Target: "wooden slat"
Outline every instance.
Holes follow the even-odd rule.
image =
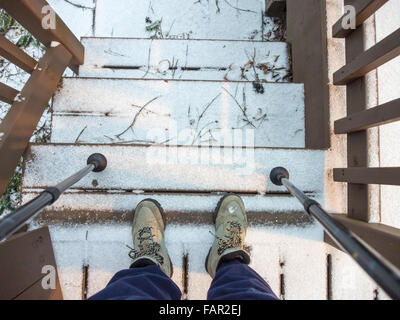
[[[400,185],[400,167],[371,168],[360,168],[338,168],[333,170],[334,176],[334,181],[342,182],[346,182],[360,184],[370,184],[393,185]]]
[[[353,219],[350,219],[344,215],[331,214],[331,217],[338,222],[342,224],[360,237],[394,265],[400,269],[400,256],[399,252],[400,244],[400,230],[392,227],[381,224],[364,222]],[[325,233],[325,242],[337,247],[334,241]]]
[[[11,104],[13,103],[15,98],[19,92],[19,91],[7,85],[0,82],[0,101],[7,102],[5,103]]]
[[[31,57],[22,50],[7,39],[3,36],[0,36],[0,55],[11,62],[27,72],[32,73],[37,63],[37,61]]]
[[[327,43],[326,20],[326,1],[314,0],[287,0],[287,27],[288,41],[292,45],[293,83],[303,83],[305,87],[305,118],[306,140],[306,148],[321,149],[329,148],[330,144],[329,119],[329,96],[327,62]]]
[[[361,25],[372,15],[389,0],[354,0],[352,4],[355,8],[356,14],[356,27]],[[332,28],[333,37],[339,38],[343,38],[347,36],[355,30],[352,29],[343,29],[342,24],[343,20],[345,16],[344,14],[334,25]]]
[[[1,157],[0,176],[0,194],[4,192],[21,156],[25,149],[47,105],[49,100],[55,91],[63,73],[69,64],[72,57],[70,53],[61,45],[53,48],[49,48],[45,55],[40,59],[37,70],[35,70],[21,92],[20,99],[13,104],[0,126],[0,153]]]
[[[349,183],[347,189],[347,204],[349,217],[365,221],[369,221],[368,196],[368,185],[353,184]],[[347,135],[347,161],[348,167],[368,167],[367,136],[366,130],[361,132],[351,133]],[[362,111],[366,109],[366,82],[364,76],[348,84],[346,92],[347,116]],[[361,53],[364,49],[364,25],[356,30],[346,38],[346,62],[351,61]],[[346,4],[351,3],[351,0],[347,0]]]
[[[356,113],[344,118],[335,121],[335,134],[341,134],[359,131],[400,120],[400,99],[397,99],[379,106]]]
[[[362,53],[352,61],[348,63],[339,70],[334,73],[333,78],[334,85],[343,85],[353,80],[361,77],[396,57],[400,55],[400,28],[366,51]]]
[[[44,29],[42,26],[42,19],[44,16],[42,13],[42,8],[49,5],[45,0],[15,0],[11,1],[7,0],[0,0],[0,7],[2,7],[15,19],[23,26],[37,39],[47,47],[51,47],[51,43],[54,41],[61,43],[72,54],[73,58],[69,66],[75,73],[79,73],[79,65],[83,64],[84,60],[84,47],[65,24],[57,14],[56,17],[56,29]]]

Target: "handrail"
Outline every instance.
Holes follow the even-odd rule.
[[[42,25],[42,20],[44,16],[43,12],[43,8],[47,7],[50,8],[49,4],[44,0],[0,0],[0,7],[4,8],[7,12],[9,14],[30,32],[34,37],[48,48],[51,47],[52,42],[59,42],[70,52],[73,58],[69,66],[77,74],[79,70],[79,65],[82,65],[84,61],[84,47],[65,24],[59,16],[55,14],[55,28],[44,29]]]
[[[92,172],[102,172],[107,166],[107,160],[103,154],[95,153],[90,156],[87,160],[87,166],[55,186],[48,188],[37,197],[18,209],[8,216],[0,221],[0,242],[11,235],[29,221],[39,214],[43,208],[54,203],[59,198],[61,194],[89,173]]]
[[[37,61],[27,54],[17,46],[3,36],[0,36],[0,55],[25,71],[29,73],[33,72],[37,63]]]
[[[343,251],[347,252],[367,273],[371,278],[377,282],[390,297],[396,300],[400,300],[400,271],[382,256],[367,244],[360,238],[341,224],[333,219],[324,211],[319,203],[309,198],[293,184],[289,181],[289,173],[285,168],[277,167],[272,170],[270,174],[270,179],[274,184],[279,186],[284,185],[290,193],[298,199],[304,207],[305,211],[322,225],[325,230]]]
[[[16,96],[18,95],[19,91],[7,85],[0,82],[0,101],[2,101],[6,103],[11,104],[13,103]]]
[[[11,178],[20,159],[23,154],[38,123],[52,96],[57,89],[57,86],[63,74],[71,59],[71,55],[61,44],[56,47],[48,49],[44,56],[39,60],[38,67],[32,74],[22,90],[13,103],[10,109],[0,125],[0,132],[1,136],[0,143],[0,155],[1,159],[0,174],[0,193],[4,192]]]
[[[392,185],[400,185],[400,167],[381,167],[377,168],[367,167],[352,167],[350,168],[335,168],[333,172],[334,174],[334,181],[341,182],[347,182],[359,184],[369,184]]]
[[[400,98],[399,98],[372,108],[367,109],[363,111],[353,114],[341,119],[335,120],[334,127],[335,134],[341,134],[360,131],[385,124],[395,122],[400,120]]]
[[[353,80],[361,77],[365,75],[369,72],[379,67],[400,55],[400,29],[398,29],[372,47],[358,55],[353,61],[349,62],[333,74],[333,83],[336,85],[343,85]]]
[[[0,35],[0,55],[32,75],[20,92],[5,85],[1,85],[0,100],[13,104],[0,125],[0,155],[2,164],[0,168],[0,194],[4,193],[14,172],[49,101],[55,92],[64,72],[67,67],[71,68],[75,73],[79,73],[79,67],[84,61],[84,47],[55,12],[51,8],[45,0],[0,0],[0,7],[27,29],[35,38],[47,47],[46,52],[38,62],[4,37]],[[42,24],[46,17],[55,22],[49,26]]]

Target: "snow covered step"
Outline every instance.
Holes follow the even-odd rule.
[[[58,201],[44,210],[36,220],[43,224],[66,223],[75,223],[126,222],[132,220],[134,210],[140,201],[147,198],[152,198],[161,203],[165,211],[168,223],[179,223],[212,224],[212,215],[222,195],[214,194],[192,194],[146,193],[137,191],[124,193],[74,192],[68,191],[62,195]],[[246,207],[250,225],[307,225],[312,221],[295,198],[288,195],[241,195]],[[40,190],[25,189],[22,198],[24,204],[39,195]],[[313,194],[311,198],[321,201],[321,195]]]
[[[231,192],[260,194],[282,192],[283,188],[272,184],[269,179],[270,171],[277,166],[284,166],[290,171],[292,180],[303,191],[318,194],[323,193],[324,155],[323,151],[298,149],[240,148],[217,148],[140,146],[102,145],[80,145],[68,144],[64,145],[50,144],[39,145],[33,144],[29,149],[26,159],[23,181],[23,188],[40,188],[54,185],[75,172],[85,164],[89,155],[96,152],[104,154],[108,160],[108,166],[106,170],[97,174],[93,173],[87,176],[75,185],[72,189],[104,191],[111,190],[122,191],[142,190],[152,192],[160,191],[177,192]]]
[[[263,32],[262,14],[264,10],[264,0],[207,1],[157,0],[125,0],[121,1],[109,0],[97,0],[95,23],[95,35],[99,37],[130,37],[147,38],[154,37],[177,38],[214,39],[261,39]]]
[[[89,77],[177,79],[188,80],[238,80],[281,82],[288,82],[291,76],[288,44],[281,42],[242,41],[181,40],[157,39],[96,38],[83,38],[83,44],[85,48],[85,64],[80,67],[80,77]]]
[[[252,261],[250,266],[262,276],[270,285],[275,293],[285,299],[325,299],[327,290],[326,257],[325,246],[322,241],[323,234],[321,228],[314,224],[306,228],[290,226],[286,227],[249,227],[246,239],[246,244],[250,249]],[[49,227],[51,234],[63,292],[66,299],[82,299],[82,272],[83,266],[87,267],[87,296],[89,297],[105,287],[115,273],[128,267],[130,263],[127,245],[132,247],[131,228],[130,224],[110,224],[102,225],[91,225],[61,226],[57,225]],[[197,226],[168,224],[165,233],[167,247],[174,266],[173,280],[182,291],[187,288],[186,298],[190,300],[197,299],[205,299],[212,280],[205,270],[204,265],[205,258],[214,239],[210,232],[214,231],[212,225],[205,225]]]
[[[304,114],[304,86],[300,84],[263,84],[257,89],[249,82],[135,80],[72,78],[65,78],[61,90],[55,96],[53,106],[53,120],[51,142],[56,143],[111,143],[189,145],[196,145],[278,147],[292,147],[305,148]]]

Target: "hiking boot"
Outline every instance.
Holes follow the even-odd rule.
[[[236,259],[240,259],[243,263],[248,264],[250,263],[250,257],[244,248],[244,242],[248,225],[243,201],[239,196],[230,194],[225,196],[220,200],[214,213],[215,233],[215,239],[206,259],[206,269],[212,278],[214,278],[218,267],[221,261],[228,261]]]
[[[173,271],[172,263],[165,245],[164,236],[164,232],[166,224],[164,211],[161,206],[156,200],[150,199],[145,199],[139,203],[135,210],[132,229],[133,242],[134,246],[129,255],[133,260],[131,267],[153,264],[157,264],[167,276],[172,277]]]

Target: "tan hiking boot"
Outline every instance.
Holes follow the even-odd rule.
[[[206,260],[206,269],[212,278],[214,278],[221,259],[225,261],[236,259],[241,259],[244,263],[249,264],[250,262],[250,257],[244,248],[244,242],[248,225],[243,201],[239,196],[231,194],[223,197],[218,204],[214,214],[215,229],[216,229],[214,242],[210,250]]]
[[[132,265],[141,265],[142,261],[149,260],[159,266],[164,273],[170,277],[172,277],[173,271],[172,263],[165,245],[164,236],[165,224],[166,226],[164,211],[161,206],[156,200],[150,199],[145,199],[139,203],[135,210],[132,229],[132,232],[134,248],[128,255],[133,259]]]

